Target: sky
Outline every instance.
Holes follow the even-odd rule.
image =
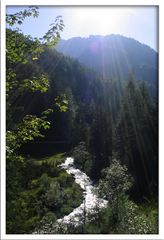
[[[62,16],[65,26],[64,30],[61,34],[61,39],[68,39],[74,37],[89,37],[89,35],[100,35],[119,34],[136,39],[140,42],[145,44],[158,51],[158,8],[154,6],[65,6],[61,7],[55,6],[43,6],[39,8],[39,18],[27,18],[24,22],[20,27],[24,34],[28,34],[34,37],[42,37],[46,33],[49,28],[49,25],[54,22],[55,18],[60,15]],[[25,8],[26,7],[11,6],[7,6],[7,13],[14,13]]]

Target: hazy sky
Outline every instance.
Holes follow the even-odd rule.
[[[20,27],[25,34],[29,34],[35,37],[41,37],[48,29],[50,24],[54,21],[56,16],[61,15],[63,18],[65,26],[64,30],[61,36],[64,40],[73,37],[81,36],[82,37],[87,37],[90,35],[97,35],[120,34],[129,37],[131,37],[139,41],[148,45],[157,51],[158,47],[158,7],[141,6],[143,7],[133,6],[123,7],[117,6],[109,6],[105,7],[101,6],[95,6],[87,7],[89,6],[78,7],[66,6],[62,7],[52,6],[47,7],[43,6],[38,8],[40,13],[38,18],[29,18],[25,20],[24,24]],[[23,9],[16,7],[7,7],[7,13],[14,13]]]

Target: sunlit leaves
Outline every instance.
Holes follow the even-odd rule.
[[[17,84],[16,75],[16,74],[12,68],[8,68],[6,71],[6,81],[7,79],[6,84],[6,93],[8,94],[10,90],[12,90],[15,84],[16,85]]]
[[[55,105],[59,108],[60,112],[66,112],[68,108],[68,104],[69,104],[67,97],[64,93],[63,95],[57,96],[55,99]]]
[[[29,63],[32,61],[37,60],[40,56],[40,54],[44,51],[44,47],[43,46],[38,39],[34,39],[30,36],[25,36],[17,30],[13,30],[7,29],[6,32],[7,35],[6,40],[6,50],[7,64],[19,64],[17,63],[25,64]]]
[[[10,131],[7,131],[6,135],[6,139],[7,145],[6,150],[8,154],[7,155],[8,157],[11,153],[12,155],[16,149],[20,146],[17,142],[17,136],[14,132]]]
[[[128,173],[126,166],[122,166],[117,160],[113,160],[113,161],[110,167],[105,169],[104,168],[103,174],[104,178],[101,180],[100,181],[99,186],[100,192],[100,196],[107,198],[109,201],[114,200],[112,201],[117,201],[118,195],[123,194],[124,194],[129,190],[132,185],[132,180]]]
[[[26,199],[26,195],[20,193],[24,187],[24,170],[27,171],[28,164],[20,153],[20,148],[26,143],[34,140],[39,137],[44,137],[44,131],[50,128],[50,124],[47,120],[48,115],[54,111],[51,107],[41,113],[37,113],[38,116],[32,115],[26,115],[30,111],[24,112],[24,103],[33,102],[28,96],[36,96],[38,92],[45,93],[49,87],[49,82],[48,75],[41,70],[38,65],[38,61],[42,53],[49,47],[54,47],[57,42],[64,25],[60,16],[55,21],[51,26],[50,30],[45,34],[43,38],[33,38],[29,35],[24,36],[19,28],[13,28],[15,24],[17,26],[22,24],[26,18],[32,16],[37,17],[39,13],[36,7],[31,7],[29,8],[14,14],[10,14],[6,16],[7,27],[6,32],[6,61],[7,65],[6,72],[7,120],[7,129],[11,129],[6,134],[7,184],[7,206],[9,210],[7,213],[7,232],[18,233],[27,232],[38,218],[38,216],[30,218],[31,214],[28,207],[29,198],[31,203],[31,198],[28,193],[27,202]],[[53,204],[54,200],[53,194],[55,190],[56,196],[57,197],[56,187],[52,184],[49,191],[46,189],[45,197]],[[58,98],[56,107],[61,111],[66,111],[68,102],[64,96],[62,96],[60,105]],[[39,205],[39,214],[44,212],[46,208],[44,209],[38,204],[32,212],[36,211]],[[19,207],[16,212],[18,221],[16,225],[12,218],[12,214],[15,218],[15,208]],[[24,101],[25,98],[28,102]],[[38,202],[43,202],[39,200]]]
[[[54,110],[50,108],[42,112],[42,119],[48,118],[47,117],[48,115],[54,112]]]
[[[33,92],[37,91],[41,91],[39,92],[43,93],[47,91],[49,87],[49,83],[48,78],[45,74],[42,74],[37,77],[33,77],[32,79],[25,79],[23,80],[21,86],[20,84],[19,90],[22,91],[22,90],[26,91],[28,90]]]
[[[23,120],[22,123],[19,124],[18,129],[17,136],[19,140],[21,143],[25,142],[29,140],[34,140],[34,138],[39,137],[44,137],[40,130],[42,129],[46,129],[45,130],[50,128],[50,124],[49,122],[44,120],[45,119],[38,118],[35,116],[30,115],[26,115]]]
[[[32,16],[34,17],[38,17],[39,13],[38,11],[38,7],[34,6],[30,6],[32,7],[29,7],[29,9],[26,9],[17,13],[13,14],[7,14],[6,17],[6,21],[8,25],[9,23],[9,26],[13,26],[13,25],[17,24],[21,25],[27,16],[28,17]]]
[[[13,162],[17,162],[19,163],[24,161],[24,158],[20,155],[16,154],[17,149],[20,147],[20,143],[18,143],[17,136],[16,132],[12,131],[7,131],[6,136],[6,157],[8,161]]]
[[[59,15],[53,24],[51,24],[51,27],[45,35],[41,39],[33,38],[29,35],[25,36],[20,32],[19,28],[15,29],[16,30],[7,29],[6,47],[7,67],[6,76],[7,80],[6,87],[6,92],[8,97],[15,91],[17,92],[17,96],[22,95],[28,91],[34,92],[39,91],[43,93],[47,91],[49,87],[49,82],[47,74],[42,73],[36,76],[31,77],[24,79],[18,81],[15,69],[19,64],[23,64],[27,65],[39,59],[41,53],[49,46],[54,46],[60,36],[60,31],[62,31],[64,26],[63,21]],[[25,116],[22,122],[18,126],[17,130],[9,134],[13,137],[16,136],[15,143],[18,147],[21,142],[25,142],[29,140],[32,140],[36,137],[40,137],[44,136],[40,133],[41,129],[47,129],[50,127],[50,123],[45,120],[48,114],[50,114],[52,110],[48,110],[43,112],[41,118],[34,116],[29,115]],[[36,7],[30,7],[29,9],[13,14],[7,14],[6,19],[7,24],[11,27],[16,24],[22,24],[26,17],[31,17],[29,16],[37,17],[39,13]],[[64,95],[60,104],[60,99],[57,100],[56,105],[61,111],[66,112],[68,103]],[[8,99],[7,107],[11,108],[11,105]],[[10,108],[7,112],[11,112]],[[15,149],[12,145],[13,151]]]
[[[33,61],[38,60],[38,57],[32,57],[32,59]]]
[[[53,109],[48,109],[43,112],[42,111],[42,115],[48,115],[53,112]]]
[[[152,210],[151,208],[147,214],[142,210],[141,212],[141,208],[133,202],[128,200],[125,203],[125,214],[122,220],[122,229],[118,229],[120,233],[135,234],[151,234],[156,233],[158,232],[157,223],[157,216],[152,216]]]
[[[7,131],[6,137],[7,145],[6,149],[7,153],[7,158],[9,158],[14,155],[18,157],[20,156],[16,155],[16,151],[21,145],[21,144],[31,140],[34,140],[34,138],[39,137],[45,137],[43,136],[45,135],[41,134],[41,129],[45,129],[45,130],[50,128],[50,123],[44,119],[38,118],[35,116],[30,115],[26,115],[23,120],[18,126],[17,130],[13,131]]]
[[[60,37],[60,32],[62,32],[64,28],[64,23],[61,16],[57,16],[55,20],[55,22],[50,25],[51,27],[48,31],[43,37],[44,38],[40,38],[41,42],[45,43],[49,48],[54,47],[57,43]]]
[[[55,22],[51,24],[51,27],[48,31],[43,37],[39,39],[37,38],[33,38],[29,35],[25,36],[21,33],[19,28],[14,30],[8,29],[6,31],[7,34],[6,43],[7,71],[7,82],[6,87],[7,93],[15,87],[21,93],[26,90],[35,91],[39,91],[43,93],[48,90],[49,84],[48,77],[44,74],[40,74],[40,76],[35,76],[31,79],[25,79],[18,83],[14,69],[18,64],[28,64],[33,62],[39,60],[41,53],[48,47],[54,47],[56,44],[60,36],[60,32],[63,30],[64,26],[63,20],[62,20],[61,16],[58,16],[55,21]],[[17,24],[22,24],[26,17],[31,17],[29,16],[37,17],[39,13],[36,7],[31,6],[29,9],[13,14],[7,14],[6,19],[7,24],[10,26]],[[61,105],[61,111],[66,111],[66,107],[67,106]],[[12,66],[9,69],[8,66]]]
[[[7,67],[7,83],[6,85],[7,89],[7,93],[15,87],[19,90],[23,91],[24,89],[32,91],[36,91],[45,92],[48,90],[49,85],[48,78],[44,73],[39,76],[33,77],[33,79],[25,79],[21,82],[19,82],[19,87],[16,79],[16,75],[11,74],[11,70],[14,73],[14,70],[10,68],[9,72],[8,65],[15,67],[19,64],[28,64],[35,61],[39,60],[40,54],[44,51],[46,47],[54,47],[56,44],[60,35],[60,31],[62,31],[64,27],[64,24],[61,16],[58,16],[53,24],[51,24],[51,28],[48,31],[41,39],[36,38],[32,38],[30,35],[24,36],[20,31],[18,27],[16,30],[7,29],[6,47]],[[11,14],[6,16],[6,20],[10,27],[17,23],[20,24],[25,20],[25,18],[30,16],[37,17],[38,15],[37,7],[31,7],[28,9],[15,14]],[[62,104],[61,111],[66,111],[66,107]]]

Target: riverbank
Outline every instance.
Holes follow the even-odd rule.
[[[92,182],[88,176],[80,170],[75,167],[74,163],[74,159],[71,157],[67,157],[64,163],[63,163],[57,166],[63,169],[67,172],[67,174],[71,175],[74,177],[75,183],[79,185],[83,191],[83,202],[69,214],[59,219],[53,223],[45,223],[42,228],[37,231],[33,232],[36,234],[37,233],[45,234],[46,233],[56,234],[54,233],[60,233],[60,229],[62,232],[67,231],[67,227],[70,227],[70,225],[73,227],[78,227],[84,223],[86,220],[87,222],[88,215],[94,213],[96,208],[100,209],[106,207],[107,205],[107,201],[98,197],[96,191],[96,187],[92,186]]]
[[[63,169],[57,166],[65,160],[65,153],[59,153],[51,156],[47,156],[43,158],[36,159],[32,158],[26,160],[26,166],[22,169],[23,173],[22,184],[25,188],[19,189],[17,200],[11,204],[12,210],[7,205],[7,211],[14,214],[10,214],[10,219],[14,218],[15,222],[8,219],[8,232],[24,234],[27,233],[32,233],[36,229],[40,229],[43,224],[53,222],[60,218],[61,218],[70,213],[77,207],[82,203],[83,195],[82,189],[80,187],[76,182],[75,184],[74,178]]]

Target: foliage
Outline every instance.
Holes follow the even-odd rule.
[[[55,20],[55,22],[50,25],[51,27],[48,31],[43,37],[41,40],[43,40],[43,43],[46,43],[47,46],[52,48],[52,46],[53,48],[55,44],[56,45],[60,37],[60,32],[63,31],[64,27],[64,23],[61,16],[57,16]]]
[[[57,153],[51,156],[45,157],[40,160],[36,160],[35,163],[35,164],[39,166],[44,164],[48,163],[49,166],[56,167],[62,163],[64,161],[65,157],[65,153]]]
[[[28,90],[33,92],[38,91],[40,91],[42,93],[46,92],[48,90],[49,84],[47,76],[44,74],[42,74],[38,77],[33,77],[33,79],[29,80],[31,79],[24,79],[22,82],[21,86],[19,88],[20,92],[21,91],[25,89],[28,91]]]
[[[40,118],[35,117],[37,116],[26,115],[23,120],[18,126],[17,137],[18,142],[22,143],[28,140],[32,140],[36,137],[43,137],[43,136],[40,131],[42,128],[46,130],[46,129],[50,128],[50,124],[49,122],[44,120]]]
[[[132,180],[129,175],[126,167],[121,165],[120,165],[119,161],[114,159],[111,164],[109,168],[106,168],[103,172],[103,177],[100,181],[99,184],[99,195],[102,197],[107,199],[109,203],[111,211],[112,218],[110,219],[113,226],[117,226],[125,214],[125,210],[124,203],[126,200],[126,193],[130,188],[132,185]]]
[[[107,199],[108,199],[108,207],[99,214],[99,217],[101,233],[111,233],[118,234],[116,233],[123,234],[145,234],[156,233],[158,232],[157,227],[157,215],[152,216],[152,211],[146,213],[138,205],[128,199],[127,191],[132,187],[132,178],[128,174],[127,167],[120,165],[119,160],[113,160],[113,161],[109,168],[105,169],[103,172],[103,177],[100,181],[99,186],[99,194]],[[149,204],[145,204],[146,207]]]
[[[99,211],[99,215],[96,214],[96,212],[92,214],[92,219],[85,227],[85,233],[94,234],[92,233],[101,234],[157,234],[158,232],[158,221],[157,210],[154,206],[146,215],[144,210],[139,206],[126,198],[125,197],[124,202],[119,207],[119,214],[121,210],[122,211],[122,215],[120,215],[120,217],[119,222],[115,223],[113,216],[113,205],[109,204],[108,207]],[[145,205],[146,209],[147,208],[149,204],[147,202]]]
[[[11,26],[12,26],[16,24],[20,24],[18,25],[22,24],[26,17],[30,17],[32,16],[34,17],[38,17],[39,13],[37,9],[39,8],[37,7],[32,6],[30,7],[29,8],[29,9],[22,11],[19,12],[14,14],[7,14],[6,19],[6,23],[10,25]]]
[[[120,225],[117,230],[117,232],[121,233],[136,234],[157,234],[158,232],[158,226],[157,228],[158,220],[157,213],[155,209],[152,212],[152,210],[146,215],[144,211],[141,210],[141,208],[131,201],[128,201],[128,199],[125,203],[125,208],[126,212],[121,224]],[[152,215],[154,211],[154,216]]]
[[[52,163],[53,158],[59,163],[58,157],[63,156],[63,154],[62,153],[39,160],[33,159],[28,160],[29,167],[24,168],[24,177],[22,181],[25,187],[26,184],[26,190],[22,189],[19,189],[19,193],[17,195],[17,199],[12,200],[7,206],[8,217],[7,220],[7,232],[12,233],[31,233],[36,228],[38,232],[42,229],[45,224],[50,224],[58,218],[60,218],[67,214],[69,214],[73,209],[81,204],[82,192],[79,186],[75,183],[73,178],[64,171],[59,169],[56,164]],[[16,216],[17,222],[12,220]],[[30,173],[28,169],[31,169]]]
[[[82,221],[80,226],[74,227],[70,225],[67,229],[67,233],[107,234],[158,234],[158,221],[157,206],[152,203],[154,202],[145,202],[144,204],[138,205],[132,201],[128,199],[127,189],[128,191],[132,184],[132,178],[128,175],[126,167],[121,165],[117,160],[113,160],[111,166],[103,171],[103,177],[100,181],[99,185],[98,190],[100,197],[106,197],[108,200],[108,206],[102,209],[99,209],[98,204],[95,208],[90,214],[88,214],[85,222]]]
[[[107,199],[109,202],[118,201],[119,196],[123,195],[129,190],[132,185],[132,180],[128,173],[128,170],[126,166],[122,166],[117,159],[113,159],[112,164],[107,168],[102,171],[102,179],[100,179],[99,186],[100,192],[100,196]]]
[[[75,164],[81,169],[89,175],[90,175],[90,173],[92,166],[92,157],[91,155],[87,150],[86,146],[84,142],[80,142],[78,146],[74,148],[72,152],[72,156],[73,156],[75,160]]]
[[[68,108],[68,102],[67,98],[65,94],[58,96],[55,98],[55,104],[59,109],[61,112],[66,112]]]
[[[43,137],[43,130],[50,129],[50,123],[45,116],[47,116],[52,111],[43,112],[41,117],[24,112],[23,114],[19,112],[20,118],[15,119],[15,111],[20,109],[17,103],[29,93],[38,92],[45,93],[49,87],[48,75],[38,69],[34,62],[39,59],[41,53],[49,46],[54,47],[57,41],[60,36],[59,32],[63,30],[64,25],[61,17],[57,17],[54,24],[46,34],[41,39],[33,38],[30,36],[25,36],[20,32],[19,28],[13,29],[12,27],[16,24],[20,25],[29,16],[37,17],[39,13],[36,7],[30,7],[29,9],[13,14],[6,15],[6,21],[9,27],[6,30],[6,58],[7,62],[6,77],[7,115],[7,132],[6,136],[7,142],[6,150],[7,166],[7,233],[25,233],[32,229],[41,216],[46,211],[44,207],[41,212],[41,213],[37,211],[38,205],[40,209],[40,203],[35,203],[35,198],[38,199],[41,189],[37,191],[27,190],[29,185],[34,186],[38,184],[38,180],[34,179],[33,183],[30,183],[30,172],[28,177],[29,181],[23,177],[29,167],[29,164],[26,160],[20,153],[20,147],[25,143],[39,137]],[[54,190],[52,186],[47,197],[50,203],[49,194]],[[35,205],[33,211],[30,204]],[[16,221],[12,221],[15,215]],[[37,215],[38,212],[39,218]]]
[[[61,225],[58,233],[87,233],[157,233],[157,207],[151,206],[146,202],[143,206],[137,202],[143,203],[145,196],[149,199],[157,197],[158,185],[158,148],[157,144],[158,134],[157,104],[153,98],[156,94],[155,75],[146,74],[145,65],[146,58],[139,50],[136,55],[134,49],[145,49],[130,40],[123,41],[127,54],[135,65],[135,72],[126,77],[130,69],[120,51],[116,40],[110,46],[112,55],[105,62],[104,68],[96,57],[92,58],[88,53],[82,57],[96,68],[97,73],[80,65],[77,60],[64,56],[53,49],[64,26],[61,17],[57,18],[45,35],[39,39],[23,35],[19,29],[12,28],[15,24],[19,25],[29,16],[38,16],[37,8],[31,7],[30,9],[11,15],[7,15],[6,46],[7,67],[6,72],[7,118],[6,150],[7,164],[7,233],[31,233],[36,227],[41,234],[42,227],[53,229],[52,222],[69,213],[76,207],[81,204],[82,194],[78,185],[74,183],[72,177],[59,169],[58,165],[62,163],[65,155],[59,154],[54,156],[54,152],[66,152],[73,148],[71,153],[75,159],[76,166],[91,176],[95,183],[99,181],[99,195],[109,200],[108,207],[101,210],[97,207],[89,217],[91,221],[85,222],[85,216],[82,220],[83,224],[77,228],[72,224],[66,227]],[[45,151],[48,156],[38,160],[30,159],[30,155],[41,152]],[[155,60],[152,60],[153,52],[147,50],[150,54],[148,65],[154,64],[150,72],[155,74]],[[73,49],[68,51],[75,52],[75,45]],[[133,187],[131,175],[133,176]],[[114,43],[117,47],[112,47]],[[27,157],[22,153],[26,153]]]
[[[150,197],[155,194],[155,185],[157,181],[157,121],[156,116],[157,118],[156,106],[150,96],[144,83],[137,84],[135,80],[134,76],[130,76],[130,79],[125,86],[124,94],[122,98],[122,103],[119,116],[116,125],[116,129],[115,133],[116,139],[115,145],[118,158],[124,163],[129,166],[129,170],[136,180],[134,186],[135,190],[134,191],[139,193],[141,198],[143,194]]]
[[[116,76],[112,78],[108,76],[104,77],[98,76],[92,71],[81,67],[76,61],[64,56],[56,51],[48,51],[43,54],[42,61],[39,61],[40,66],[47,72],[51,79],[51,87],[47,98],[49,97],[49,102],[54,101],[53,93],[56,89],[57,95],[64,91],[70,100],[69,105],[69,109],[65,115],[53,113],[51,118],[56,120],[47,135],[47,139],[63,139],[62,146],[68,150],[76,146],[81,142],[85,142],[87,150],[92,156],[92,169],[89,174],[93,180],[98,181],[101,176],[101,170],[109,165],[114,155],[122,163],[127,165],[129,173],[134,176],[134,184],[131,193],[138,200],[145,197],[151,197],[157,194],[158,177],[157,142],[157,137],[158,133],[157,128],[158,121],[157,116],[157,105],[154,99],[149,93],[149,85],[143,81],[136,78],[136,73],[130,74],[128,77],[122,76],[121,80]],[[52,61],[56,67],[53,68],[49,67]],[[44,101],[45,105],[48,102]],[[90,166],[90,161],[87,162]]]

